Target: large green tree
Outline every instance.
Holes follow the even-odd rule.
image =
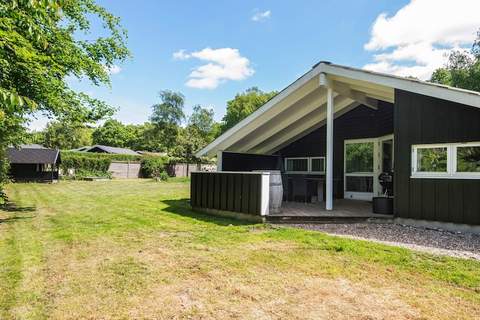
[[[101,126],[95,129],[92,135],[93,143],[103,145],[118,147],[132,147],[132,142],[135,138],[135,129],[133,126],[129,126],[125,125],[117,120],[113,119],[109,119]]]
[[[175,147],[179,131],[180,126],[185,117],[183,109],[184,109],[185,97],[181,93],[168,90],[164,90],[159,92],[159,95],[161,102],[152,106],[152,113],[150,120],[157,130],[156,135],[162,139],[162,150],[158,151],[169,151]]]
[[[470,51],[455,50],[450,53],[447,64],[442,68],[437,69],[432,75],[431,80],[433,82],[476,91],[480,91],[480,31],[479,31]]]
[[[213,140],[215,137],[218,127],[214,120],[214,113],[213,109],[203,108],[199,105],[193,106],[193,111],[189,118],[187,124],[184,128],[180,128],[176,146],[171,152],[174,156],[182,158],[190,162],[194,162],[198,160],[194,154]]]
[[[255,111],[278,93],[276,91],[268,92],[264,92],[255,87],[252,87],[244,92],[236,95],[235,98],[227,102],[227,106],[226,113],[222,120],[221,133],[226,131]]]
[[[42,133],[43,137],[43,141],[37,141],[41,144],[47,147],[62,149],[72,149],[90,145],[92,144],[92,129],[82,124],[56,121],[53,121],[48,123],[45,129]]]
[[[88,79],[95,85],[109,84],[109,70],[118,61],[125,60],[130,54],[125,45],[126,34],[119,24],[119,19],[91,0],[0,0],[0,186],[5,181],[7,166],[5,151],[8,145],[19,143],[24,133],[23,127],[32,113],[42,113],[61,120],[83,123],[97,121],[115,110],[103,102],[71,89],[66,80],[67,76]],[[99,20],[105,29],[101,36],[95,37],[90,31],[91,19]]]

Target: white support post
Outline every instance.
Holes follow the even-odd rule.
[[[222,161],[223,156],[223,152],[222,151],[218,151],[217,154],[217,172],[219,172],[223,170]]]
[[[260,212],[262,216],[270,215],[269,214],[270,194],[270,173],[268,172],[263,172],[261,175],[261,205]]]
[[[333,90],[330,85],[327,88],[327,119],[326,123],[327,137],[326,163],[326,210],[333,210],[333,144],[333,132],[334,110],[334,103]]]

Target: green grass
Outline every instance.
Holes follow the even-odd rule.
[[[329,236],[318,232],[248,223],[213,217],[193,212],[188,207],[189,183],[187,179],[173,179],[162,183],[145,180],[90,182],[61,182],[57,184],[12,184],[7,187],[8,196],[15,206],[0,212],[0,319],[160,318],[259,318],[317,318],[321,315],[336,318],[474,318],[480,316],[480,262],[435,256],[386,245]]]

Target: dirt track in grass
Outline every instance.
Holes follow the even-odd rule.
[[[188,181],[176,181],[162,183],[132,180],[103,182],[62,182],[57,185],[23,184],[8,185],[8,194],[17,207],[0,212],[0,319],[189,319],[425,319],[480,318],[480,262],[440,257],[374,243],[331,237],[321,233],[287,228],[273,228],[208,217],[191,212],[188,208]]]

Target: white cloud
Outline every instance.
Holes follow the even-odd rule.
[[[474,40],[476,31],[480,28],[480,1],[474,0],[410,0],[412,1],[390,17],[385,13],[380,14],[377,18],[372,27],[370,40],[365,44],[364,48],[369,51],[375,52],[373,62],[364,66],[365,69],[403,76],[413,76],[423,79],[428,79],[433,71],[437,68],[443,66],[447,59],[447,54],[453,49],[469,48]]]
[[[109,67],[105,67],[106,70],[109,75],[114,75],[119,73],[123,70],[122,69],[120,66],[116,65],[113,65]]]
[[[173,58],[176,60],[184,60],[190,58],[190,55],[186,53],[186,50],[182,49],[175,52],[173,54]]]
[[[228,48],[218,48],[220,49],[205,48],[205,49],[189,53],[184,50],[179,50],[173,54],[173,58],[182,60],[194,58],[208,63],[196,67],[189,75],[186,85],[190,87],[202,89],[216,89],[220,83],[230,80],[236,81],[245,79],[254,74],[254,70],[250,65],[250,61],[246,58],[241,56],[238,49]]]
[[[255,10],[255,12],[251,18],[251,20],[256,22],[263,21],[270,18],[271,16],[271,12],[270,10],[262,11]]]

